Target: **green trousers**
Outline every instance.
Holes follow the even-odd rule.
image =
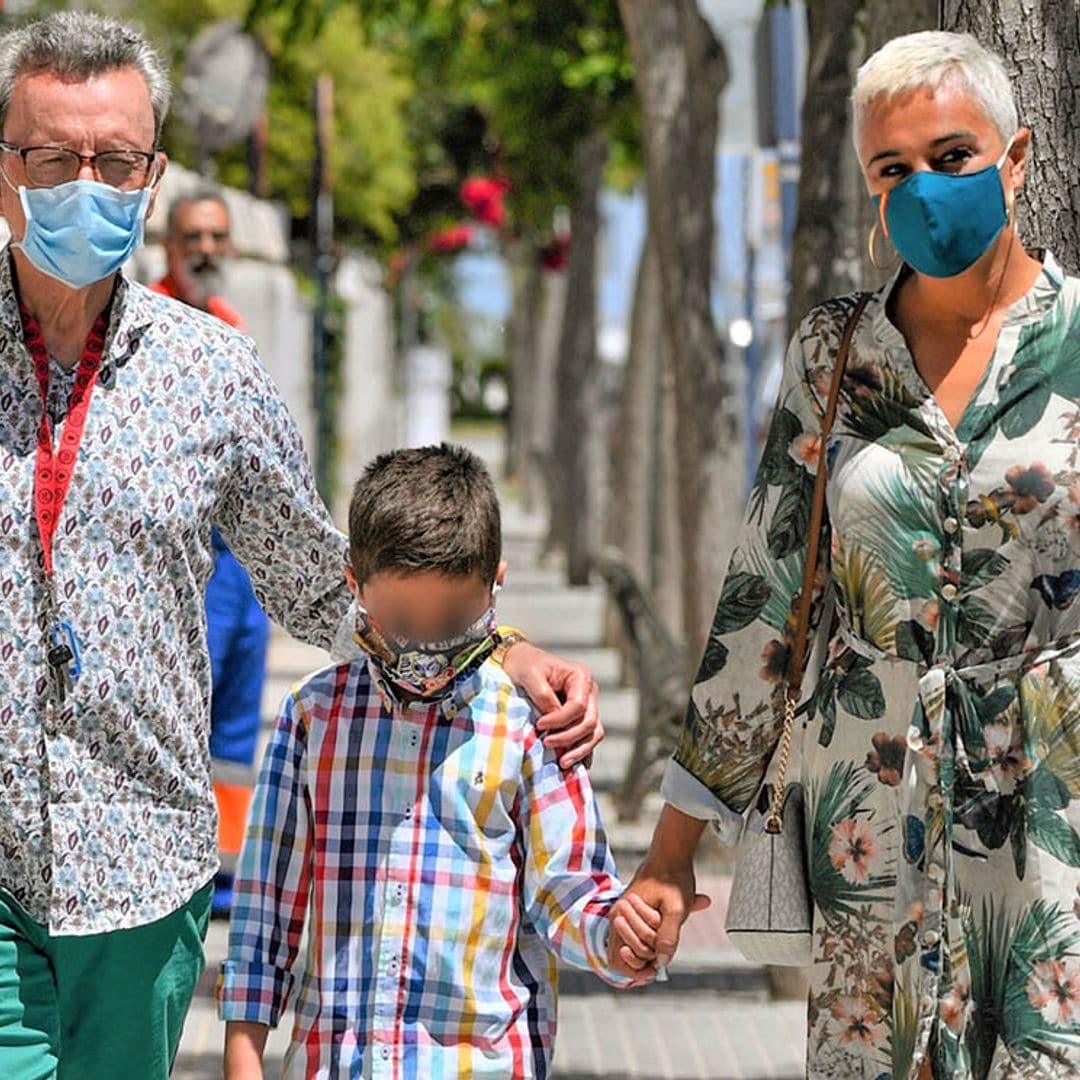
[[[179,911],[146,926],[86,936],[51,935],[45,927],[31,920],[13,900],[0,891],[0,1078],[15,1080],[166,1080],[175,1057],[183,1024],[204,964],[204,945],[213,886],[209,882]]]

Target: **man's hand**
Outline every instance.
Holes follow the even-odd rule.
[[[527,642],[518,642],[510,647],[505,656],[504,669],[515,685],[527,695],[542,714],[536,725],[543,735],[544,745],[562,754],[558,762],[562,768],[567,769],[584,760],[588,766],[593,750],[604,737],[604,730],[599,716],[598,691],[589,668],[546,652]]]

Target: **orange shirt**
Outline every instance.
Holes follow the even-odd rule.
[[[212,296],[208,301],[206,310],[229,325],[243,332],[247,332],[247,327],[243,318],[237,310],[220,297]],[[167,275],[159,281],[148,286],[153,291],[171,298],[180,299],[171,275]]]

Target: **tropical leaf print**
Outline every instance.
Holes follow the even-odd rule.
[[[839,584],[840,601],[849,625],[855,634],[864,638],[883,650],[894,651],[896,644],[896,632],[899,621],[900,604],[879,561],[872,553],[861,547],[849,550],[846,545],[838,543],[833,556],[833,576]]]
[[[808,818],[809,840],[809,872],[812,894],[826,921],[856,915],[861,905],[887,901],[895,880],[893,858],[889,855],[885,835],[893,826],[878,827],[867,803],[875,785],[862,768],[850,763],[836,763],[822,783],[811,787],[811,814]]]

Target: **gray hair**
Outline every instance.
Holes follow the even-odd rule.
[[[170,203],[167,218],[166,235],[171,237],[174,233],[179,211],[183,208],[196,203],[207,202],[213,202],[219,205],[229,214],[229,208],[225,198],[220,190],[205,185],[197,188],[187,195],[179,196]]]
[[[945,84],[957,85],[967,91],[1007,143],[1019,127],[1017,109],[1010,80],[1001,58],[969,34],[940,31],[923,31],[900,36],[889,41],[870,57],[858,70],[852,95],[853,115],[853,136],[857,147],[866,114],[875,101],[922,89],[936,90]]]
[[[0,133],[5,123],[16,80],[26,74],[49,72],[77,81],[85,81],[102,74],[129,67],[135,67],[146,81],[154,114],[155,140],[160,133],[168,111],[172,93],[168,70],[161,55],[137,29],[114,18],[78,11],[65,11],[51,15],[0,36]]]

